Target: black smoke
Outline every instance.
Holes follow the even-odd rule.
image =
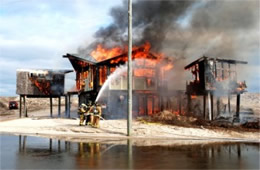
[[[174,80],[180,83],[181,88],[185,82],[181,82],[186,79],[180,74],[183,74],[183,69],[185,65],[204,55],[211,57],[228,58],[248,61],[254,65],[260,63],[259,49],[260,45],[259,39],[260,35],[260,4],[260,0],[169,0],[137,0],[133,2],[133,45],[139,45],[147,41],[151,43],[151,51],[161,52],[176,59]],[[114,47],[115,45],[124,47],[127,43],[128,9],[127,1],[123,1],[122,5],[117,6],[112,8],[109,13],[113,20],[109,26],[100,28],[94,35],[94,41],[87,47],[80,48],[79,53],[88,54],[100,43],[109,48]],[[258,66],[254,66],[254,72]]]
[[[184,14],[189,7],[195,2],[193,1],[179,1],[167,0],[159,1],[143,0],[133,1],[133,4],[133,43],[135,45],[140,45],[148,41],[152,44],[152,50],[156,51],[160,51],[162,48],[162,44],[166,37],[167,32],[171,29],[173,29],[177,19]],[[113,22],[109,26],[100,28],[94,35],[95,41],[86,48],[82,48],[81,51],[90,51],[94,49],[98,45],[96,44],[101,44],[108,48],[114,47],[116,45],[123,46],[127,44],[128,15],[128,6],[127,1],[123,1],[122,5],[115,7],[110,10],[110,14],[113,18]]]

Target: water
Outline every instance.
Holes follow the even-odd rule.
[[[99,92],[95,101],[95,102],[99,101],[99,100],[103,93],[105,89],[107,89],[109,84],[111,81],[112,80],[117,79],[115,78],[119,78],[119,76],[121,76],[125,71],[126,73],[127,65],[123,65],[121,66],[116,68],[116,70],[110,75],[109,76],[106,80],[104,84],[102,86]]]
[[[138,146],[134,140],[123,140],[115,142],[115,139],[111,139],[106,141],[96,142],[99,140],[92,140],[92,142],[70,142],[53,139],[34,137],[1,135],[1,169],[129,169],[133,168],[138,169],[220,169],[259,169],[259,143],[231,143],[209,144],[183,145],[171,145],[163,146],[159,145],[153,146]],[[150,142],[149,140],[145,140],[140,144],[143,145]]]

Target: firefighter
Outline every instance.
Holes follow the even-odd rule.
[[[92,106],[88,112],[93,114],[91,114],[91,118],[92,126],[98,128],[99,128],[99,124],[100,118],[102,114],[102,110],[100,105],[96,102],[95,102],[93,106]]]
[[[86,120],[85,124],[88,125],[92,125],[92,123],[91,119],[92,113],[88,112],[90,109],[92,104],[91,100],[89,100],[87,106],[87,111],[85,115],[85,120]]]
[[[82,126],[84,122],[85,116],[84,115],[87,111],[87,106],[83,103],[82,103],[79,108],[78,110],[79,118],[80,116],[80,121],[79,125]]]

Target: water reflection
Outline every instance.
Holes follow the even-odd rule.
[[[11,136],[1,135],[1,169],[76,169],[134,169],[215,169],[219,168],[228,169],[249,169],[247,168],[259,169],[259,143],[231,143],[182,145],[180,140],[179,145],[171,145],[161,146],[163,145],[150,146],[144,143],[133,140],[109,141],[97,141],[93,140],[90,142],[71,142],[53,139],[22,136]]]

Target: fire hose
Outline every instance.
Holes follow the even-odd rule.
[[[98,116],[100,119],[105,120],[101,115],[95,115],[92,113],[88,113],[83,115],[87,116],[91,115]]]

